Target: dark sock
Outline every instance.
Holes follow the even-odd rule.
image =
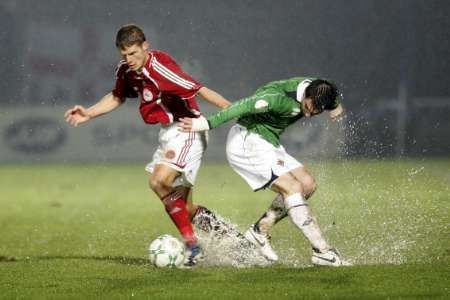
[[[197,241],[195,234],[194,234],[191,221],[190,221],[184,198],[183,198],[181,193],[175,191],[168,195],[163,198],[162,201],[165,206],[167,212],[170,217],[184,239],[187,246],[191,246],[196,245]]]

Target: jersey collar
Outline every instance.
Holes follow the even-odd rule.
[[[149,57],[147,62],[145,63],[144,68],[147,68],[145,69],[149,70],[152,64],[153,60],[153,56],[152,51],[148,51]]]
[[[306,79],[302,81],[301,81],[297,87],[297,89],[296,98],[298,102],[302,102],[305,96],[305,92],[306,88],[310,85],[311,81],[312,80]]]

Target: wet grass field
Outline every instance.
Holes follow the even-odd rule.
[[[140,164],[95,165],[4,165],[0,167],[0,298],[166,298],[190,299],[334,298],[448,298],[450,294],[450,242],[449,238],[450,194],[450,159],[391,161],[372,160],[305,162],[319,183],[319,189],[311,200],[311,205],[327,237],[355,266],[343,268],[317,268],[310,265],[310,249],[300,233],[287,219],[280,222],[272,232],[273,245],[280,256],[280,262],[271,266],[240,264],[233,260],[239,253],[220,253],[222,248],[206,243],[205,251],[210,253],[202,265],[193,270],[157,269],[149,265],[146,249],[151,240],[164,233],[178,235],[159,201],[147,187],[147,176]],[[269,191],[254,193],[226,164],[207,164],[201,169],[194,195],[195,202],[203,204],[228,219],[243,231],[260,216],[270,203],[273,194]]]

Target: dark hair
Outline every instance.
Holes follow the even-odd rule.
[[[312,98],[315,107],[323,110],[327,110],[331,109],[338,95],[338,90],[335,84],[326,80],[320,79],[314,79],[310,84],[305,90],[305,97],[308,98],[308,97]]]
[[[125,25],[119,29],[116,36],[116,40],[115,44],[117,48],[123,50],[127,47],[133,46],[135,44],[142,45],[142,43],[146,41],[146,38],[141,28],[134,24],[127,24],[129,25]]]

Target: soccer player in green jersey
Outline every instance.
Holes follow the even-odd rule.
[[[262,216],[245,234],[246,238],[257,246],[266,258],[273,261],[278,260],[278,256],[272,248],[270,244],[269,232],[272,226],[288,215],[295,225],[299,228],[310,243],[313,249],[312,263],[318,265],[342,266],[349,264],[342,259],[337,251],[328,244],[306,200],[311,197],[316,188],[315,180],[304,166],[286,152],[279,139],[286,128],[303,117],[311,117],[327,110],[332,118],[337,118],[343,111],[338,99],[338,91],[334,84],[325,80],[301,77],[271,82],[259,88],[252,96],[239,100],[230,106],[207,118],[201,117],[196,119],[182,118],[179,125],[182,131],[200,131],[211,130],[232,119],[238,119],[237,124],[232,127],[228,135],[226,148],[227,158],[231,166],[240,176],[244,178],[254,191],[269,188],[278,194],[267,211]]]

